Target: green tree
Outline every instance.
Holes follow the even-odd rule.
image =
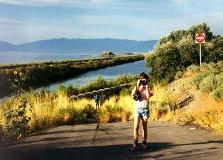
[[[216,62],[223,59],[223,37],[219,36],[214,36],[210,29],[206,23],[202,23],[192,27],[187,30],[179,30],[171,32],[169,35],[162,38],[158,41],[153,51],[146,56],[146,65],[151,69],[150,76],[153,81],[169,82],[173,80],[177,72],[183,70],[192,64],[199,64],[199,45],[195,43],[194,37],[196,33],[204,33],[206,36],[206,43],[202,45],[202,61],[207,62]]]

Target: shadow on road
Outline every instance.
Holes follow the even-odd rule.
[[[165,150],[179,146],[190,145],[195,145],[213,143],[223,143],[220,141],[208,141],[206,142],[194,143],[182,144],[160,143],[149,143],[149,149],[146,151],[129,151],[129,144],[118,145],[96,146],[81,147],[51,148],[41,148],[31,149],[31,148],[24,150],[19,150],[8,152],[0,153],[1,158],[5,160],[65,160],[79,160],[83,159],[92,160],[98,159],[96,160],[116,159],[114,160],[137,159],[155,159],[159,157],[161,157],[165,154],[153,154],[151,155],[150,153],[161,151],[163,150],[163,152],[158,152],[161,153],[165,153]],[[194,151],[181,152],[177,152],[173,154],[180,154],[186,156],[185,154],[195,154],[196,150],[192,150]],[[203,153],[198,153],[201,154],[205,154]]]
[[[7,152],[1,153],[3,155],[0,155],[4,160],[46,160],[73,160],[71,159],[78,160],[82,159],[93,160],[100,160],[113,159],[117,160],[134,159],[141,159],[142,157],[147,158],[155,158],[150,156],[146,153],[158,151],[172,147],[171,146],[171,144],[167,143],[152,143],[148,145],[150,148],[146,151],[129,151],[129,144],[117,145],[100,146],[78,147],[56,148],[33,149],[29,149],[20,151]]]

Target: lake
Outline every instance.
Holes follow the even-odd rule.
[[[134,62],[132,63],[128,63],[120,65],[99,69],[94,71],[90,71],[79,76],[71,79],[52,84],[46,87],[46,88],[50,90],[54,90],[57,89],[60,84],[64,85],[65,86],[73,85],[78,86],[84,85],[95,80],[96,80],[99,75],[103,77],[104,79],[109,80],[113,79],[119,75],[125,75],[130,74],[137,75],[141,73],[142,72],[148,72],[148,68],[146,68],[143,60],[141,61]],[[101,54],[93,53],[47,53],[27,52],[0,52],[0,64],[19,64],[35,62],[57,61],[66,60],[76,59],[93,58],[100,55]]]
[[[142,72],[148,72],[149,70],[145,66],[144,60],[140,60],[142,61],[131,62],[133,63],[128,63],[110,67],[105,68],[96,70],[94,71],[90,71],[79,76],[68,80],[53,84],[52,84],[47,87],[46,88],[50,90],[56,90],[60,84],[64,85],[65,86],[73,85],[78,86],[84,85],[95,80],[96,80],[99,75],[103,77],[104,79],[109,80],[113,79],[119,75],[126,75],[130,74],[137,75],[141,73]]]
[[[29,52],[20,52],[4,51],[0,51],[0,64],[19,64],[37,62],[56,61],[67,60],[76,59],[93,58],[100,55],[99,53],[47,53]]]

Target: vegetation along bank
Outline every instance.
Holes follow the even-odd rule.
[[[93,59],[81,60],[74,60],[55,62],[50,62],[34,63],[28,64],[8,65],[4,65],[0,66],[0,97],[7,95],[13,92],[18,91],[22,89],[27,90],[35,88],[49,84],[55,82],[77,76],[85,72],[98,69],[130,62],[132,62],[144,59],[144,55],[139,54],[135,55],[117,56],[109,57],[105,57]]]

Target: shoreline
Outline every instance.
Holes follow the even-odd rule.
[[[50,62],[32,63],[28,64],[8,65],[0,66],[0,87],[3,88],[0,92],[0,98],[7,96],[15,92],[11,89],[12,85],[9,83],[8,79],[14,80],[18,79],[18,81],[25,79],[21,88],[27,91],[31,89],[36,89],[40,87],[44,87],[44,86],[71,78],[73,78],[87,72],[108,67],[113,66],[119,65],[132,62],[139,61],[144,59],[144,55],[140,54],[133,54],[131,55],[117,56],[105,58],[104,57],[100,58],[89,59],[73,60]]]

